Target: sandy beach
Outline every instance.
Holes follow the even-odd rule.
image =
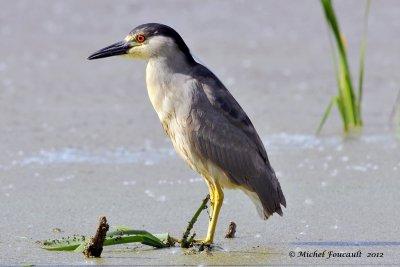
[[[285,2],[279,1],[48,1],[26,1],[1,1],[0,18],[0,177],[0,265],[46,264],[163,265],[225,265],[390,264],[400,264],[400,215],[400,145],[389,122],[395,100],[400,88],[399,61],[400,7],[397,1],[372,1],[369,25],[363,112],[365,126],[361,137],[344,139],[338,112],[334,109],[321,135],[316,136],[315,131],[330,98],[336,94],[336,84],[327,29],[319,1],[310,0]],[[208,191],[205,183],[174,152],[148,99],[145,83],[145,62],[116,58],[93,61],[85,60],[90,53],[122,39],[134,27],[145,22],[160,22],[174,27],[182,36],[193,53],[219,77],[249,115],[266,147],[271,162],[281,183],[288,204],[283,217],[275,215],[267,221],[261,220],[250,200],[241,191],[227,191],[218,226],[215,243],[221,248],[209,253],[173,248],[157,250],[143,245],[106,246],[101,259],[86,259],[80,253],[52,252],[41,249],[34,241],[76,234],[93,235],[100,215],[106,215],[111,225],[126,225],[156,233],[167,232],[180,238],[188,221]],[[351,65],[356,74],[365,2],[353,1],[335,1],[335,6],[347,39]],[[337,258],[297,257],[299,251],[316,251],[363,252],[360,258]],[[238,225],[236,239],[225,239],[223,235],[231,220]],[[198,236],[205,235],[208,217],[204,213],[195,227]],[[369,252],[383,253],[383,257],[366,257]],[[62,233],[54,233],[53,228],[60,228]]]

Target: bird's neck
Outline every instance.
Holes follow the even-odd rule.
[[[176,53],[172,53],[167,56],[159,56],[150,58],[147,65],[146,72],[146,78],[147,88],[150,90],[156,90],[162,88],[166,89],[170,87],[171,80],[173,79],[175,75],[180,74],[185,75],[189,73],[192,68],[191,64],[187,61],[185,55],[182,53],[177,51]]]
[[[175,108],[174,104],[181,102],[177,99],[184,97],[185,92],[183,92],[184,88],[181,87],[177,81],[188,75],[192,67],[186,60],[184,54],[177,53],[172,56],[162,56],[149,59],[146,70],[146,83],[149,97],[153,106],[162,122],[166,119]]]
[[[157,69],[164,70],[164,72],[177,73],[181,73],[188,70],[193,66],[193,62],[189,60],[188,59],[186,55],[179,51],[175,51],[174,53],[170,53],[167,55],[162,55],[154,57],[149,58],[147,68],[147,72],[152,69]]]

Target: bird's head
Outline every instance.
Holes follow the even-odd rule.
[[[123,55],[132,58],[143,59],[147,60],[151,58],[162,57],[174,57],[180,54],[190,63],[195,62],[188,48],[180,35],[172,28],[163,24],[153,23],[149,23],[147,24],[143,24],[135,28],[125,37],[123,41],[118,42],[99,50],[88,57],[89,60],[114,56]]]

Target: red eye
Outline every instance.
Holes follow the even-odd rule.
[[[143,43],[145,40],[146,39],[144,35],[140,34],[138,35],[136,35],[136,41],[139,43]]]

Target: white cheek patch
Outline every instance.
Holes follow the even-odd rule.
[[[176,48],[175,42],[170,38],[169,37],[161,36],[154,36],[149,39],[147,45],[149,52],[153,55],[171,54],[171,52],[175,52]]]
[[[176,53],[176,46],[174,42],[171,38],[163,36],[153,36],[146,41],[142,44],[134,46],[128,50],[128,54],[126,56],[131,58],[148,59],[153,56],[157,56],[165,54],[166,55],[173,53]],[[133,42],[133,36],[128,35],[125,39],[126,42]]]
[[[135,46],[129,49],[127,54],[125,55],[132,58],[146,59],[149,58],[148,48],[147,48],[145,44],[143,45],[141,45]]]
[[[174,44],[174,42],[170,37],[162,36],[154,36],[149,39],[149,44],[153,45],[154,46],[166,45],[170,44]]]

